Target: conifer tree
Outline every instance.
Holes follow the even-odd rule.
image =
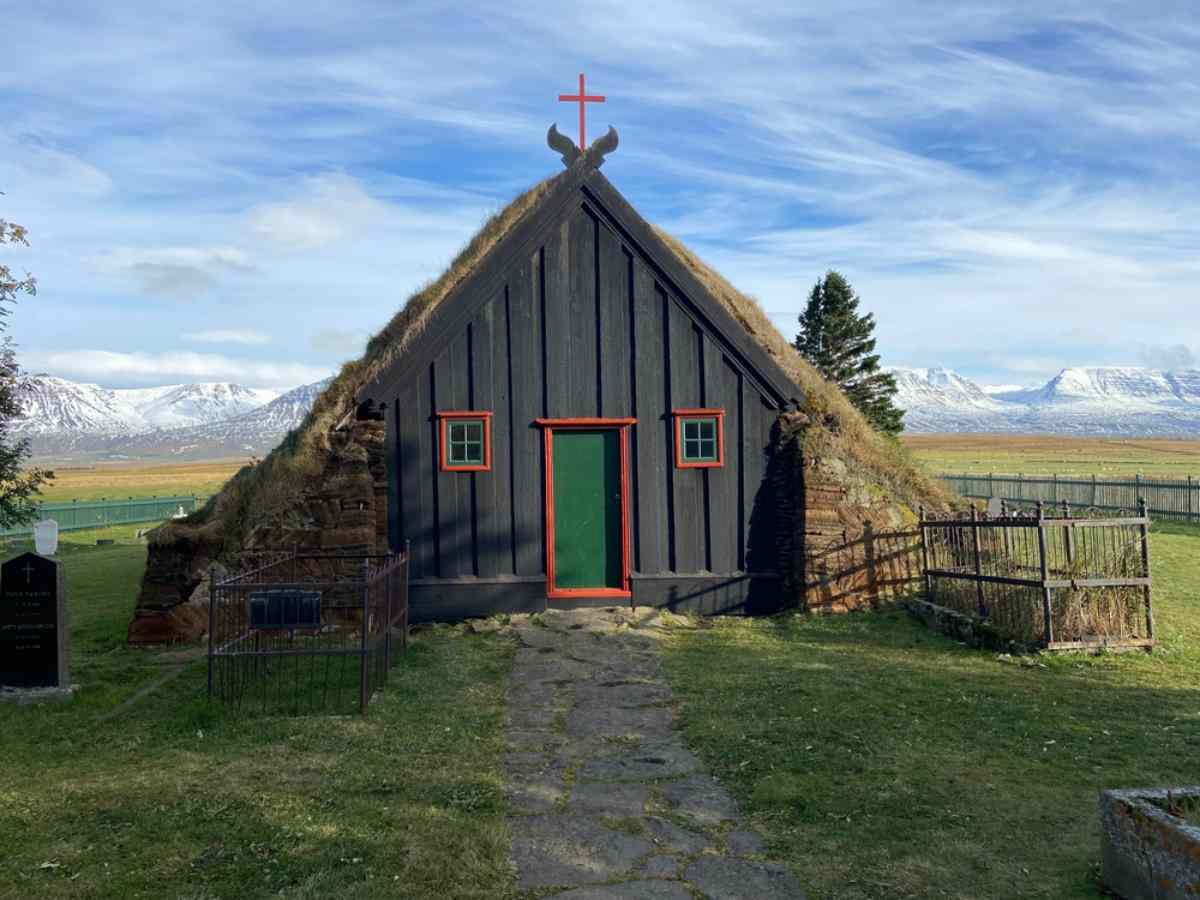
[[[893,399],[897,389],[894,377],[880,369],[880,356],[874,353],[876,339],[872,336],[875,325],[873,314],[858,315],[859,298],[841,273],[831,270],[812,289],[804,310],[799,317],[800,329],[793,346],[828,380],[840,386],[848,398],[866,417],[877,430],[889,435],[899,434],[903,429],[903,411],[894,405]]]
[[[26,384],[16,360],[15,350],[11,337],[5,336],[0,343],[0,528],[26,523],[37,517],[34,498],[42,484],[53,478],[53,473],[39,468],[23,469],[22,465],[31,452],[28,438],[13,441],[10,436],[10,424],[22,411],[21,396]],[[36,294],[36,281],[32,276],[18,277],[4,264],[0,262],[0,332],[6,327],[3,317],[10,313],[4,304],[15,303],[18,293]],[[0,245],[27,245],[26,230],[20,226],[0,219]]]

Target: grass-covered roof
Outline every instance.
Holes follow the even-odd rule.
[[[240,548],[252,524],[286,507],[307,480],[319,473],[334,427],[354,408],[358,391],[403,354],[423,329],[433,311],[480,262],[569,172],[564,172],[536,184],[486,220],[441,276],[417,290],[368,342],[361,358],[345,363],[328,387],[319,395],[307,416],[259,463],[241,468],[203,508],[185,519],[166,523],[153,532],[154,543],[166,543],[198,532],[221,543],[224,552]],[[876,433],[836,386],[825,381],[774,326],[756,301],[738,290],[673,236],[655,227],[656,234],[803,391],[805,410],[812,418],[808,439],[812,452],[834,453],[851,461],[898,500],[912,507],[919,503],[937,503],[945,498],[939,487],[919,471],[899,444]]]

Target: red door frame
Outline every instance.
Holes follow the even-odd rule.
[[[548,599],[562,599],[596,597],[628,598],[632,596],[630,577],[629,476],[628,431],[638,421],[634,418],[537,418],[533,423],[543,428],[544,442],[545,479],[544,489],[545,495],[547,595]],[[621,534],[622,588],[558,588],[555,583],[553,463],[553,434],[556,429],[618,429],[620,438]]]

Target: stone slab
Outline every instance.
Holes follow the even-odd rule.
[[[648,786],[641,784],[624,784],[582,783],[574,786],[568,802],[571,811],[582,814],[617,818],[638,817],[643,816],[649,793]]]
[[[626,753],[619,745],[613,750],[620,755],[597,756],[587,760],[577,773],[580,781],[622,781],[673,778],[698,771],[701,767],[700,759],[675,741],[640,745]]]
[[[684,878],[706,896],[723,900],[805,900],[805,895],[794,875],[785,867],[779,864],[718,857],[710,855],[704,855],[688,865],[684,872]]]
[[[513,825],[513,858],[518,874],[518,889],[525,890],[556,886],[570,886],[610,881],[628,875],[641,858],[654,848],[644,839],[608,828],[589,818],[567,815],[533,816]]]
[[[686,856],[693,856],[712,846],[712,841],[704,834],[683,828],[667,819],[659,817],[645,817],[644,824],[647,835],[652,842],[661,849]]]
[[[610,885],[577,888],[550,896],[563,900],[694,900],[694,895],[683,885],[678,882],[639,880]]]
[[[736,830],[726,835],[726,846],[729,853],[736,856],[748,856],[766,854],[766,845],[761,836],[754,832],[746,830]]]
[[[727,791],[709,775],[696,774],[687,778],[662,785],[662,796],[676,813],[689,819],[702,826],[715,826],[725,821],[737,819],[737,808]]]

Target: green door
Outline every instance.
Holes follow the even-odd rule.
[[[558,589],[623,589],[621,495],[621,432],[617,429],[589,430],[564,429],[553,431],[554,554],[555,566],[554,587]]]

